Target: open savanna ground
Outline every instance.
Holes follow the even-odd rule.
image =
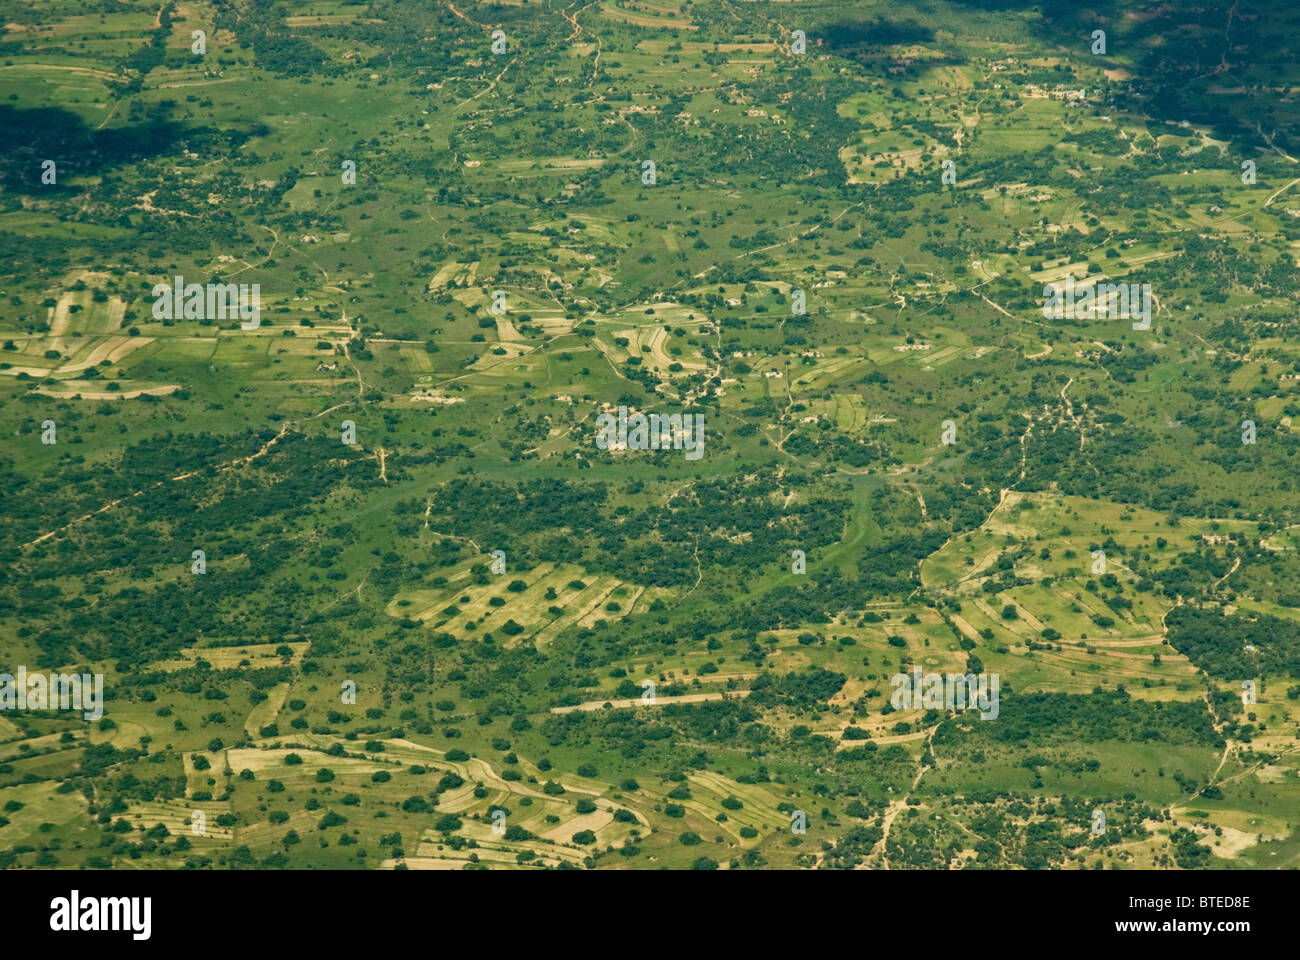
[[[1091,52],[1092,8],[941,0],[904,10],[837,0],[789,3],[677,0],[220,3],[121,0],[89,12],[71,0],[0,0],[0,119],[10,144],[0,182],[0,665],[103,675],[103,716],[0,702],[0,869],[976,869],[1296,867],[1300,856],[1300,514],[1295,466],[1300,450],[1300,220],[1288,10],[1264,4],[1109,4],[1107,54]],[[704,417],[704,451],[599,448],[596,419],[618,409]],[[1151,324],[1044,312],[1045,286],[1069,278],[1150,285]],[[206,312],[155,317],[153,289],[174,280],[258,285],[260,326]],[[998,706],[892,704],[897,677],[997,676]]]

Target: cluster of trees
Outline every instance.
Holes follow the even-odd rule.
[[[1300,678],[1300,639],[1294,622],[1265,614],[1226,614],[1214,608],[1184,604],[1171,611],[1166,619],[1170,644],[1213,678],[1234,683],[1267,675]]]
[[[1211,717],[1203,701],[1148,701],[1134,698],[1121,688],[1110,691],[1096,688],[1088,695],[1052,693],[1016,694],[1003,684],[1000,695],[1001,701],[997,722],[982,723],[962,714],[942,724],[932,740],[936,757],[962,758],[984,746],[1038,747],[1050,744],[1116,742],[1138,743],[1157,742],[1170,745],[1189,744],[1218,749],[1223,741],[1213,728]]]

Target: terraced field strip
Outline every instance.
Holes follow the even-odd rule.
[[[653,17],[636,14],[611,5],[606,5],[601,8],[601,15],[617,22],[638,26],[671,29],[681,29],[695,31],[700,28],[695,24],[666,17]]]
[[[575,705],[555,707],[550,708],[551,713],[562,714],[578,711],[588,711],[602,709],[608,703],[612,709],[623,709],[641,707],[648,709],[675,704],[704,702],[723,699],[729,697],[748,697],[752,691],[746,690],[724,692],[688,694],[676,697],[658,696],[653,704],[643,703],[640,698],[589,701]]]
[[[286,665],[298,666],[311,641],[293,641],[281,644],[253,643],[236,646],[204,647],[188,647],[179,649],[180,657],[153,663],[151,669],[168,672],[192,668],[200,660],[210,664],[213,669],[238,669],[244,667],[250,669]],[[275,652],[281,646],[287,646],[292,652],[287,658]]]
[[[761,831],[779,831],[789,824],[789,817],[776,808],[778,801],[759,785],[743,785],[711,772],[702,772],[687,774],[687,780],[696,788],[704,792],[703,796],[694,793],[691,799],[682,801],[683,806],[703,816],[744,846],[755,846],[763,839]],[[760,831],[759,837],[746,839],[741,837],[739,831],[745,825]],[[721,801],[732,795],[743,805],[739,810],[725,808]],[[716,818],[719,813],[726,813],[727,820],[719,823]]]
[[[270,724],[276,719],[285,701],[291,685],[287,682],[275,685],[268,693],[267,699],[255,705],[250,711],[244,725],[246,733],[251,737],[257,737],[259,729]]]
[[[192,844],[200,845],[205,842],[223,844],[234,840],[235,828],[219,826],[216,821],[219,816],[230,812],[229,802],[214,801],[191,801],[193,802],[166,801],[132,802],[123,817],[134,825],[142,826],[147,830],[160,823],[175,837],[185,836]],[[194,828],[197,824],[193,817],[195,810],[204,814],[201,823],[203,832],[195,834]]]

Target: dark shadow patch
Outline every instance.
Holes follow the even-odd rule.
[[[71,189],[66,185],[76,178],[100,174],[145,158],[167,154],[188,130],[183,124],[169,120],[154,120],[137,125],[99,130],[91,129],[77,113],[58,108],[20,109],[0,104],[0,129],[5,130],[7,147],[0,168],[0,183],[5,190],[26,194],[52,193]],[[51,159],[56,163],[56,183],[49,186],[41,183],[42,162]]]

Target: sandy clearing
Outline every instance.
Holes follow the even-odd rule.
[[[1198,840],[1199,844],[1208,847],[1216,856],[1226,859],[1234,859],[1247,849],[1256,844],[1256,834],[1243,831],[1228,826],[1218,825],[1223,836],[1216,836],[1212,833]]]

